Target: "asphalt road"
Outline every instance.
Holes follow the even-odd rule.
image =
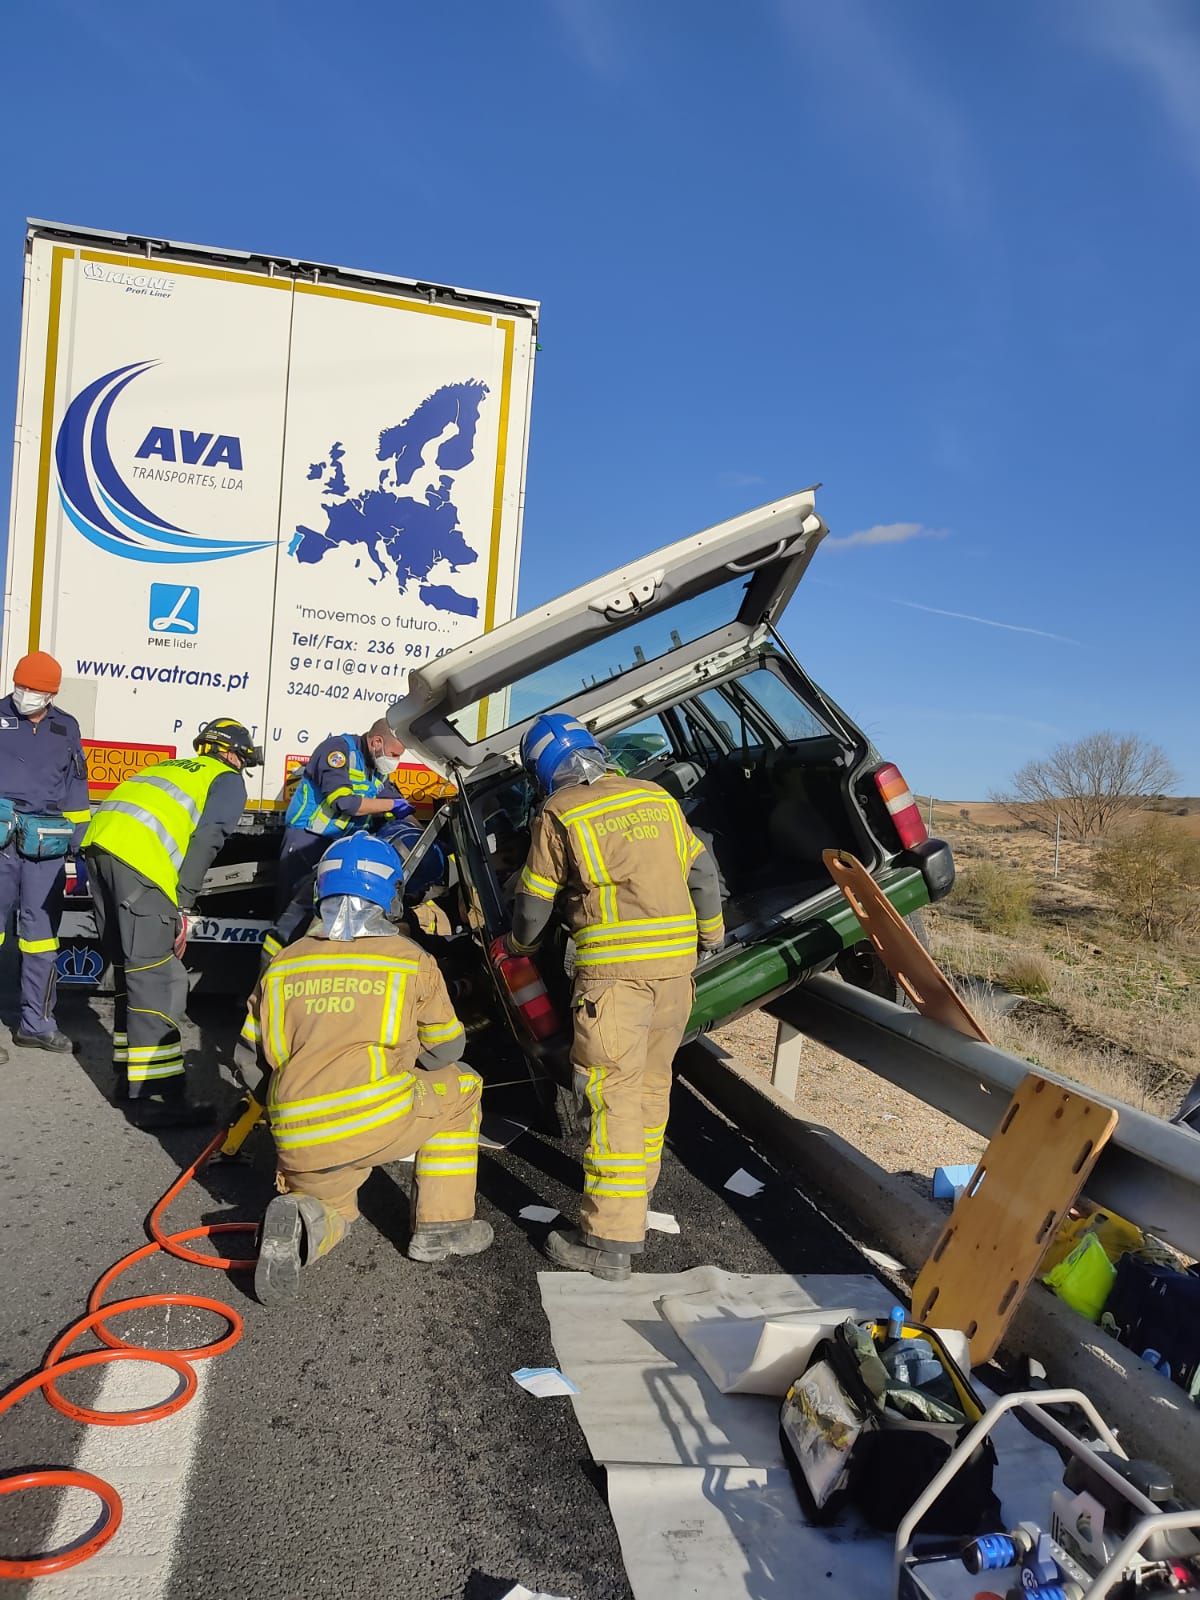
[[[516,1219],[531,1201],[571,1211],[579,1166],[561,1142],[529,1130],[505,1150],[481,1157],[479,1212],[496,1227],[496,1245],[481,1258],[439,1266],[410,1264],[400,1252],[407,1229],[407,1167],[379,1170],[362,1192],[364,1218],[332,1256],[312,1270],[297,1303],[271,1314],[255,1304],[245,1281],[160,1258],[137,1267],[122,1293],[185,1289],[230,1300],[246,1318],[245,1339],[206,1370],[206,1404],[167,1596],[331,1597],[404,1595],[411,1600],[494,1600],[515,1581],[577,1600],[616,1600],[629,1594],[602,1482],[566,1399],[537,1400],[515,1386],[512,1369],[555,1363],[537,1286],[539,1228]],[[70,1058],[15,1049],[0,1075],[0,1382],[5,1388],[39,1363],[53,1335],[80,1314],[98,1272],[142,1241],[145,1213],[206,1139],[201,1131],[150,1134],[136,1129],[108,1102],[107,1003],[71,995],[60,1005],[60,1021],[78,1046]],[[741,1272],[870,1270],[799,1189],[683,1085],[676,1085],[664,1171],[653,1203],[681,1220],[681,1236],[653,1235],[646,1263],[663,1272],[710,1263]],[[269,1141],[259,1132],[244,1164],[213,1169],[179,1201],[172,1225],[260,1215],[272,1191]],[[0,1466],[72,1463],[85,1432],[34,1396],[0,1423]],[[241,1021],[237,1006],[211,1001],[198,1005],[187,1043],[197,1079],[233,1103],[217,1072]],[[0,1502],[0,1556],[28,1553],[53,1527],[58,1496],[45,1492]],[[198,1343],[217,1334],[215,1319],[187,1310],[171,1319],[170,1344]],[[739,1165],[769,1181],[756,1199],[738,1199],[721,1186]],[[484,1109],[514,1117],[533,1114],[518,1090],[490,1091]],[[147,1312],[129,1330],[161,1342],[164,1313]],[[99,1381],[82,1373],[69,1392],[84,1400]],[[131,1445],[142,1430],[120,1430]]]

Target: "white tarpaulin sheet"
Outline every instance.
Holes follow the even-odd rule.
[[[870,1275],[741,1275],[705,1266],[684,1273],[635,1275],[626,1285],[606,1284],[582,1274],[542,1273],[538,1277],[558,1361],[580,1388],[572,1402],[594,1458],[607,1469],[609,1502],[636,1600],[791,1600],[799,1592],[867,1600],[889,1600],[891,1540],[851,1521],[831,1529],[806,1525],[778,1443],[778,1399],[751,1393],[723,1394],[665,1314],[668,1310],[698,1348],[715,1324],[741,1321],[742,1344],[734,1352],[704,1346],[710,1362],[734,1361],[760,1347],[764,1325],[774,1317],[824,1311],[834,1323],[850,1308],[862,1316],[886,1314],[895,1296]],[[1043,1517],[1059,1467],[1057,1457],[1010,1419],[996,1431],[1001,1467],[997,1482],[1008,1526],[1024,1517]]]

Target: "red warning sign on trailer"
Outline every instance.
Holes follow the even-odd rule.
[[[159,761],[176,756],[176,747],[172,745],[129,743],[114,743],[84,738],[82,742],[87,757],[89,788],[92,793],[109,793],[123,781]]]

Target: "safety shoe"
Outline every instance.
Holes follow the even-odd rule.
[[[259,1234],[259,1252],[254,1279],[255,1296],[262,1305],[271,1306],[293,1297],[297,1291],[302,1267],[317,1259],[331,1242],[328,1213],[319,1198],[290,1195],[276,1196],[268,1205]]]
[[[57,1030],[47,1033],[33,1033],[18,1029],[13,1034],[14,1043],[23,1047],[41,1049],[56,1053],[67,1053],[73,1049],[73,1043],[65,1034]]]
[[[125,1101],[130,1117],[138,1127],[149,1130],[178,1127],[193,1127],[210,1125],[216,1121],[216,1109],[212,1102],[198,1102],[182,1097],[167,1099],[142,1097]]]
[[[631,1275],[631,1257],[629,1252],[603,1249],[583,1243],[578,1229],[552,1231],[544,1241],[543,1252],[557,1265],[570,1270],[589,1272],[603,1281],[626,1282]]]
[[[494,1237],[493,1227],[484,1220],[474,1219],[457,1222],[426,1223],[417,1226],[409,1242],[406,1253],[410,1259],[422,1262],[440,1262],[452,1256],[472,1256],[483,1252],[492,1244]]]

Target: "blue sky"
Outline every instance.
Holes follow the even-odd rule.
[[[1165,745],[1188,793],[1200,793],[1197,693],[1197,422],[1200,416],[1200,11],[1182,0],[608,0],[462,0],[452,8],[354,0],[212,0],[201,8],[128,0],[41,0],[6,11],[0,242],[10,261],[0,301],[0,402],[11,409],[17,350],[20,248],[25,215],[288,254],[540,298],[543,320],[529,469],[522,604],[532,604],[631,555],[816,480],[832,534],[788,614],[786,633],[803,661],[918,787],[948,798],[981,798],[1031,754],[1101,727],[1136,731]]]

